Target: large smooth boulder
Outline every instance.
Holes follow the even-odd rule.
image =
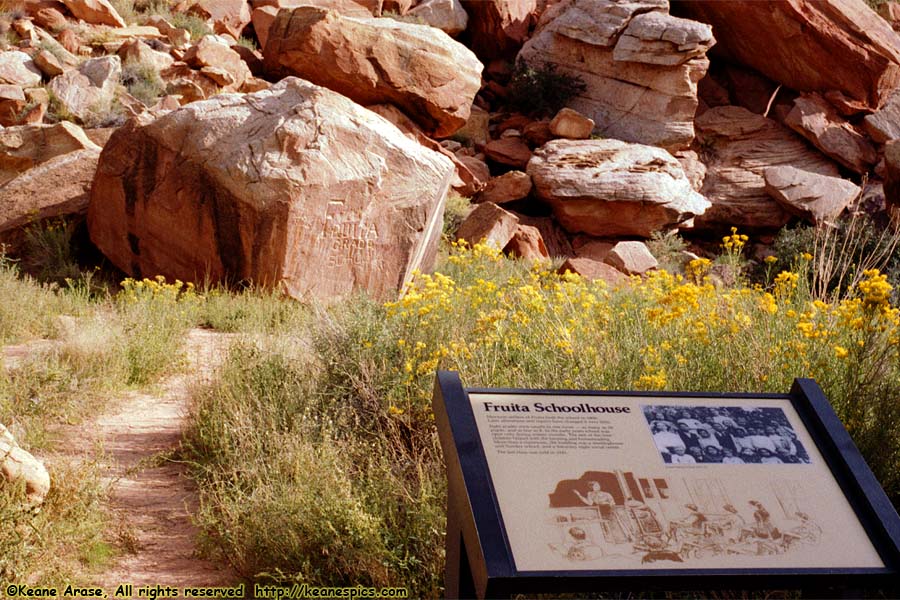
[[[635,236],[649,238],[654,232],[673,228],[704,212],[710,203],[693,190],[679,162],[667,152],[659,148],[613,140],[553,140],[537,150],[528,165],[527,172],[532,178],[537,196],[550,204],[559,223],[571,233],[585,233],[597,236]]]
[[[785,225],[792,216],[766,190],[764,175],[766,168],[785,165],[816,174],[836,177],[840,174],[836,165],[811,147],[799,136],[776,122],[738,106],[723,106],[708,110],[696,119],[701,157],[707,165],[707,172],[700,192],[712,202],[712,207],[694,221],[695,227],[719,230],[734,226],[745,228],[777,229]]]
[[[93,187],[87,221],[92,241],[117,266],[133,276],[162,275],[189,281],[252,281],[263,286],[279,286],[295,298],[330,298],[361,290],[381,299],[395,294],[417,268],[429,268],[436,251],[445,199],[454,170],[451,160],[408,139],[393,124],[336,93],[292,76],[264,91],[245,95],[223,94],[206,101],[189,104],[154,121],[142,117],[129,122],[112,136],[102,152]]]
[[[750,66],[771,79],[797,91],[836,92],[861,108],[878,109],[890,92],[900,84],[900,38],[887,23],[868,7],[863,0],[790,0],[768,1],[724,0],[692,0],[677,3],[677,8],[686,16],[711,24],[719,43],[715,51],[731,61]]]
[[[716,42],[708,25],[674,17],[667,13],[667,0],[638,0],[631,2],[618,2],[614,0],[564,0],[545,12],[534,35],[523,47],[517,58],[533,66],[554,64],[558,72],[580,77],[586,85],[585,91],[567,104],[594,120],[597,132],[603,136],[675,150],[688,147],[694,137],[693,118],[697,108],[697,82],[705,75],[709,63],[705,52]]]
[[[393,103],[416,121],[429,135],[448,137],[467,122],[474,97],[480,87],[482,65],[471,51],[438,29],[386,19],[342,17],[338,12],[305,6],[290,10],[280,11],[270,29],[264,53],[266,70],[273,76],[295,75],[340,93],[363,105]]]

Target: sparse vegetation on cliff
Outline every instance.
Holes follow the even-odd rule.
[[[549,63],[533,66],[521,61],[516,64],[509,85],[508,102],[511,107],[524,113],[536,116],[553,116],[573,98],[586,90],[586,85],[579,77],[560,72],[555,64]]]

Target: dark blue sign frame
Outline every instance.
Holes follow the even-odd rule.
[[[722,589],[804,589],[820,597],[865,589],[900,590],[900,518],[819,387],[812,379],[796,379],[789,394],[635,392],[504,389],[465,389],[456,372],[438,371],[432,404],[448,473],[447,554],[445,585],[447,598],[499,598],[521,593],[575,593],[622,590],[632,591]],[[794,407],[886,567],[882,568],[652,569],[577,571],[517,571],[468,393],[553,395],[555,401],[570,396],[609,396],[645,398],[781,399]]]

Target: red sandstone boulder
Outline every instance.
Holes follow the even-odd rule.
[[[580,275],[586,279],[593,281],[597,280],[601,280],[611,285],[616,285],[622,283],[627,279],[626,275],[616,269],[608,264],[594,260],[590,258],[578,257],[569,258],[559,267],[558,271],[561,275],[569,272]]]
[[[26,97],[21,87],[12,85],[6,85],[0,84],[0,125],[7,127],[18,124],[22,112],[26,107]]]
[[[242,31],[251,21],[250,7],[247,0],[186,0],[180,4],[177,10],[188,12],[207,20],[212,21],[214,33],[223,34],[227,33],[236,39],[240,38]]]
[[[532,151],[519,137],[505,137],[498,140],[494,140],[488,143],[484,148],[484,152],[487,158],[495,162],[520,169],[524,169],[528,163],[532,156]]]
[[[542,261],[550,257],[540,232],[536,227],[519,224],[509,242],[503,250],[508,255],[532,261]]]
[[[812,173],[788,166],[766,168],[764,175],[766,191],[788,211],[808,220],[817,225],[831,223],[861,194],[861,189],[852,182],[841,178]]]
[[[701,195],[694,191],[678,161],[663,149],[613,140],[554,140],[537,150],[528,165],[527,172],[532,178],[536,195],[551,206],[557,219],[566,230],[573,233],[581,232],[596,236],[626,236],[649,237],[656,231],[671,229],[703,212],[710,205]]]
[[[409,16],[420,19],[430,26],[435,27],[454,37],[461,33],[466,29],[468,22],[468,16],[465,10],[458,0],[425,0],[408,12]]]
[[[860,0],[784,0],[769,2],[738,0],[690,0],[677,5],[686,16],[711,24],[719,44],[715,50],[731,61],[750,66],[771,79],[797,91],[837,92],[871,110],[880,107],[887,95],[900,84],[900,38],[887,23]]]
[[[125,27],[126,23],[112,5],[106,0],[61,0],[74,16],[90,24],[103,25],[108,25],[114,27]]]
[[[235,91],[241,88],[244,82],[252,78],[251,71],[245,62],[237,52],[229,47],[227,43],[217,36],[204,36],[197,45],[193,46],[185,53],[183,60],[191,67],[200,70],[202,74],[209,78],[220,87],[228,91]]]
[[[0,187],[13,179],[37,166],[58,156],[88,149],[99,152],[100,148],[89,139],[81,128],[72,123],[64,121],[54,125],[35,125],[0,128]]]
[[[188,281],[253,281],[261,285],[280,286],[294,298],[330,298],[361,289],[380,299],[394,295],[417,268],[429,269],[440,234],[443,208],[454,165],[445,157],[410,140],[386,120],[338,94],[296,78],[288,78],[264,91],[247,95],[226,94],[182,107],[154,121],[142,117],[131,121],[113,135],[103,150],[93,186],[87,221],[92,241],[115,265],[134,276],[159,274]]]
[[[28,87],[40,85],[41,81],[41,72],[29,55],[23,52],[17,50],[11,51],[0,52],[0,83]]]
[[[89,193],[101,150],[95,147],[62,154],[49,159],[0,186],[0,241],[16,243],[22,228],[36,221],[50,218],[79,215],[83,216],[88,211]]]
[[[461,224],[456,233],[456,238],[467,242],[472,245],[479,243],[490,245],[500,250],[506,247],[517,231],[519,220],[516,215],[499,207],[495,204],[487,202],[477,205]]]
[[[639,241],[624,241],[617,243],[610,249],[605,258],[605,262],[620,271],[627,274],[642,274],[658,266],[658,262],[644,243]]]
[[[784,124],[800,134],[826,155],[858,174],[866,174],[877,161],[876,151],[868,139],[846,120],[840,116],[836,110],[818,94],[806,94],[795,99],[793,108],[784,119]]]
[[[273,76],[295,75],[338,92],[363,105],[389,103],[395,104],[418,123],[430,136],[448,137],[467,122],[474,97],[480,86],[482,65],[468,49],[437,29],[386,19],[344,17],[336,12],[307,6],[279,12],[269,31],[269,38],[264,51],[266,69]]]
[[[791,215],[766,192],[764,174],[767,168],[786,165],[816,174],[836,177],[839,173],[836,165],[811,147],[796,134],[774,121],[737,106],[724,106],[711,109],[698,117],[696,123],[701,147],[705,149],[707,172],[700,192],[713,204],[706,212],[695,220],[694,227],[723,230],[731,226],[775,229],[786,225]]]
[[[581,78],[586,85],[586,90],[567,104],[594,121],[597,132],[604,136],[676,150],[688,147],[694,136],[693,119],[698,105],[697,84],[709,68],[706,52],[715,42],[708,25],[668,15],[666,0],[637,0],[629,3],[611,0],[564,0],[546,11],[533,37],[523,47],[517,58],[534,67],[544,64],[556,65],[558,72]]]
[[[530,175],[520,171],[514,170],[489,180],[481,191],[478,200],[480,202],[492,202],[496,204],[500,204],[514,201],[522,199],[529,195],[533,186]]]
[[[537,0],[462,0],[462,4],[469,17],[468,30],[471,47],[480,58],[488,59],[514,56],[528,38],[531,27],[534,23],[538,5]]]

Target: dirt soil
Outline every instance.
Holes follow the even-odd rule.
[[[101,416],[80,428],[84,437],[103,449],[105,476],[110,484],[110,507],[119,523],[119,538],[128,549],[94,582],[106,589],[110,597],[119,584],[178,586],[225,586],[239,581],[237,575],[226,567],[198,557],[196,552],[198,530],[190,520],[198,505],[197,489],[188,476],[186,466],[170,459],[179,447],[186,416],[191,387],[207,379],[223,357],[232,336],[195,328],[189,332],[186,344],[189,365],[182,374],[170,377],[162,382],[156,394],[132,393],[120,400],[114,412]]]

